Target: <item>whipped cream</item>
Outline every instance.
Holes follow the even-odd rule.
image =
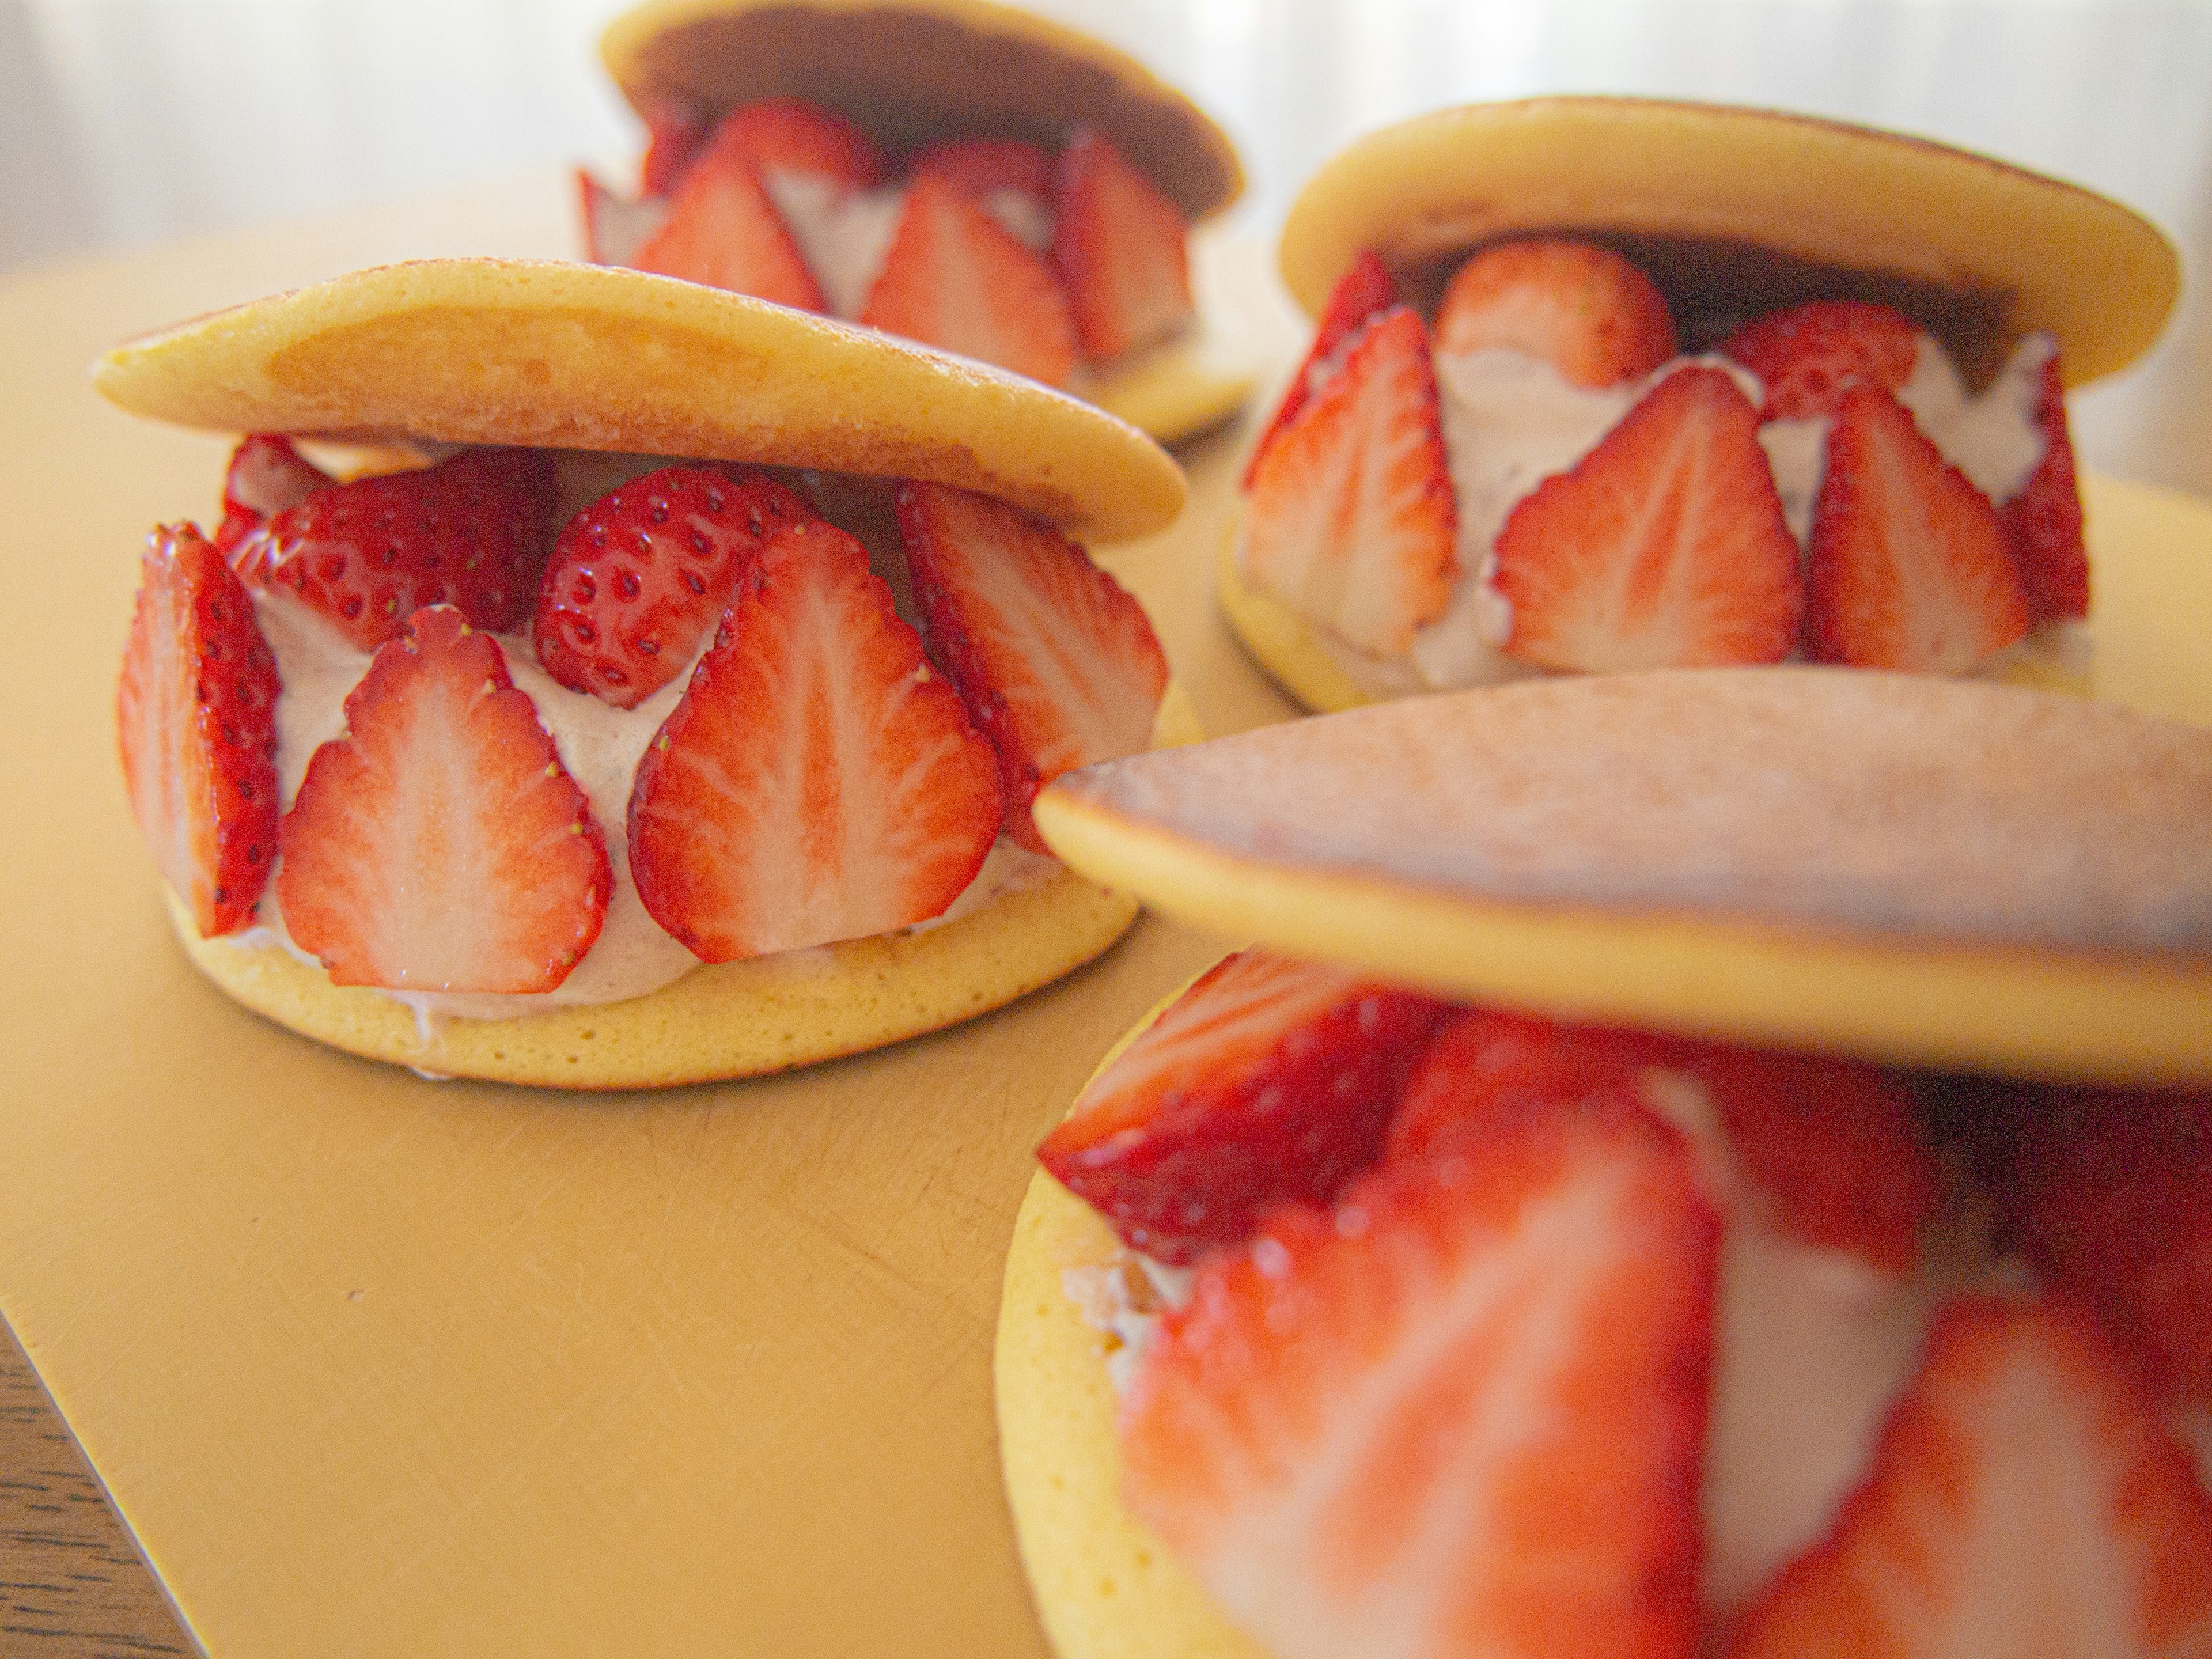
[[[849,320],[859,316],[881,270],[903,210],[906,191],[903,186],[856,190],[828,175],[769,167],[762,176],[773,204],[819,286],[832,314]],[[1009,234],[1041,254],[1050,246],[1054,222],[1047,207],[1023,190],[1004,187],[988,192],[981,204]]]
[[[547,992],[524,994],[381,990],[414,1012],[427,1042],[441,1018],[511,1018],[551,1008],[622,1001],[659,989],[700,964],[697,957],[653,920],[639,897],[629,866],[626,821],[635,769],[649,744],[682,696],[706,641],[669,684],[629,710],[561,685],[542,669],[526,637],[494,634],[514,685],[529,696],[565,768],[585,794],[605,842],[613,883],[599,937],[561,985]],[[344,700],[367,672],[372,657],[353,647],[319,615],[283,590],[254,590],[257,620],[276,661],[281,687],[276,706],[280,806],[289,811],[316,748],[344,732]],[[944,913],[917,927],[939,926],[1048,878],[1060,866],[1000,837],[971,883]],[[273,869],[252,928],[238,935],[238,944],[281,948],[311,965],[320,965],[292,939],[284,923]]]
[[[1747,369],[1716,355],[1674,358],[1643,380],[1602,389],[1577,387],[1545,361],[1507,348],[1434,355],[1443,437],[1456,504],[1459,578],[1444,613],[1417,631],[1408,655],[1394,659],[1370,655],[1322,631],[1320,636],[1334,661],[1365,692],[1385,696],[1496,683],[1540,672],[1500,650],[1511,629],[1510,605],[1495,586],[1495,540],[1515,507],[1547,478],[1571,471],[1661,380],[1692,363],[1716,366],[1730,374],[1754,404],[1765,401],[1761,383]],[[2023,338],[1987,388],[1970,395],[1948,354],[1932,340],[1922,340],[1912,375],[1897,395],[1942,455],[2001,507],[2023,487],[2042,458],[2044,443],[2034,414],[2043,368],[2055,346],[2047,334]],[[1823,471],[1829,417],[1768,421],[1759,428],[1789,527],[1802,548],[1806,544]],[[1328,366],[1316,365],[1316,379],[1326,379]]]

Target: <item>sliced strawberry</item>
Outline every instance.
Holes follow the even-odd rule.
[[[1621,256],[1601,246],[1571,240],[1534,239],[1498,243],[1478,252],[1456,271],[1441,301],[1436,319],[1437,350],[1458,355],[1486,349],[1505,349],[1547,362],[1571,384],[1593,389],[1643,379],[1678,353],[1674,325],[1665,301],[1651,280]]]
[[[1842,394],[1826,442],[1826,462],[1809,539],[1807,650],[1814,660],[1931,673],[1962,673],[2025,635],[2029,617],[2021,579],[1988,498],[1942,457],[1894,398],[1879,386],[1862,383]]]
[[[1332,291],[1307,356],[1288,384],[1269,424],[1254,447],[1241,483],[1249,491],[1265,453],[1317,390],[1341,370],[1345,343],[1372,316],[1398,303],[1399,295],[1386,268],[1372,252],[1364,248]]]
[[[1274,1212],[1249,1248],[1219,1252],[1200,1267],[1188,1306],[1165,1316],[1137,1372],[1121,1419],[1125,1501],[1239,1625],[1278,1659],[1481,1655],[1689,1655],[1697,1642],[1699,1470],[1704,1450],[1718,1227],[1678,1136],[1618,1097],[1518,1115],[1456,1155],[1381,1166],[1346,1187],[1332,1212],[1294,1206]]]
[[[226,472],[223,520],[213,541],[216,550],[227,555],[271,515],[299,504],[313,493],[330,486],[335,481],[297,453],[290,439],[282,434],[261,434],[246,436],[234,453]]]
[[[1917,1260],[1919,1231],[1938,1198],[1935,1162],[1914,1127],[1911,1096],[1889,1073],[1868,1064],[1553,1021],[1540,1017],[1486,1009],[1464,1011],[1444,1027],[1414,1071],[1389,1129],[1384,1154],[1392,1159],[1447,1151],[1484,1132],[1499,1112],[1521,1110],[1529,1101],[1571,1102],[1619,1087],[1633,1087],[1699,1143],[1724,1192],[1742,1180],[1761,1196],[1778,1228],[1808,1243],[1848,1251],[1891,1273],[1905,1273]],[[1682,1113],[1683,1098],[1664,1086],[1667,1075],[1692,1083],[1696,1104]]]
[[[651,104],[642,113],[647,130],[647,144],[641,161],[640,194],[647,199],[667,195],[706,137],[708,126],[690,106],[662,100]]]
[[[1168,663],[1142,608],[1079,546],[1005,502],[945,486],[908,483],[896,498],[900,532],[933,646],[975,723],[997,752],[1005,796],[1007,833],[1034,851],[1045,851],[1030,820],[1030,804],[1038,789],[1065,771],[1146,750],[1168,678]]]
[[[1401,306],[1375,316],[1348,343],[1341,371],[1320,388],[1262,452],[1253,471],[1246,507],[1244,568],[1254,581],[1300,614],[1321,623],[1358,647],[1385,655],[1407,652],[1417,628],[1443,613],[1458,574],[1455,506],[1445,454],[1426,331],[1416,313]]]
[[[684,173],[662,222],[638,247],[631,263],[635,269],[681,278],[812,312],[824,308],[822,292],[773,205],[753,164],[730,148],[712,145]]]
[[[1911,380],[1924,335],[1913,323],[1890,307],[1863,301],[1815,301],[1765,315],[1740,330],[1722,345],[1722,353],[1758,374],[1767,393],[1760,420],[1808,418],[1837,413],[1844,392],[1857,384],[1872,384],[1895,394]]]
[[[1060,160],[1051,259],[1068,297],[1085,357],[1102,362],[1164,340],[1184,328],[1195,313],[1188,270],[1187,224],[1173,202],[1095,131],[1079,127],[1070,137]]]
[[[2203,1654],[2212,1638],[2212,1510],[2184,1452],[2161,1429],[2130,1379],[2087,1322],[2055,1305],[1972,1299],[1948,1309],[1929,1334],[1919,1373],[1884,1427],[1867,1481],[1844,1503],[1826,1540],[1786,1567],[1743,1622],[1729,1650],[1734,1659],[1779,1656],[2041,1656]]]
[[[2044,441],[2044,455],[2024,485],[1999,511],[2001,528],[2021,574],[2031,624],[2088,614],[2089,574],[2083,532],[2083,516],[2055,347],[2044,363],[2034,416]]]
[[[2014,1146],[1999,1180],[2000,1206],[2011,1241],[2054,1285],[2097,1314],[2115,1343],[2136,1361],[2155,1396],[2212,1407],[2212,1231],[2204,1223],[2212,1196],[2212,1092],[2007,1084]]]
[[[817,520],[777,526],[745,569],[719,635],[638,768],[629,813],[631,869],[646,909],[702,959],[721,962],[880,933],[939,915],[969,884],[992,847],[1003,811],[995,760],[950,686],[925,663],[920,636],[895,614],[889,589],[869,572],[866,550],[842,531]]]
[[[355,647],[367,651],[399,635],[415,611],[435,605],[453,605],[472,628],[500,632],[514,628],[529,614],[550,543],[555,495],[551,463],[540,451],[478,449],[465,452],[430,468],[376,476],[315,491],[246,537],[229,556],[248,585],[287,590],[336,626]]]
[[[896,229],[858,321],[1001,367],[1052,386],[1066,384],[1075,363],[1075,337],[1066,299],[1045,263],[982,207],[940,177],[921,176],[908,189]]]
[[[611,866],[585,794],[567,772],[528,696],[513,685],[499,643],[469,627],[459,611],[441,605],[411,615],[403,635],[383,645],[345,702],[345,734],[317,748],[283,826],[277,895],[294,942],[320,958],[335,983],[407,990],[531,994],[557,988],[599,936],[611,888]]]
[[[695,158],[695,166],[739,162],[757,172],[769,168],[819,175],[853,189],[871,188],[883,181],[884,166],[880,154],[869,137],[844,115],[797,99],[780,98],[758,101],[736,109],[723,118]]]
[[[1516,506],[1496,539],[1494,585],[1511,606],[1506,652],[1550,668],[1590,672],[1779,662],[1795,646],[1804,600],[1799,550],[1786,525],[1752,406],[1726,371],[1696,364],[1669,374],[1569,471],[1549,477]]]
[[[170,890],[189,908],[203,938],[228,933],[251,924],[276,850],[278,803],[275,709],[280,686],[274,659],[258,629],[249,593],[220,555],[191,525],[161,527],[149,538],[117,693],[118,733],[126,790],[141,833]]]
[[[620,708],[633,708],[686,669],[722,616],[746,563],[776,526],[814,516],[795,492],[756,469],[732,474],[696,466],[672,466],[634,479],[581,509],[560,533],[539,590],[532,629],[540,662],[559,684]]]
[[[586,260],[596,264],[634,267],[641,250],[669,216],[669,203],[665,197],[649,196],[633,202],[617,196],[580,167],[575,173]]]
[[[986,204],[999,191],[1015,191],[1030,199],[1048,220],[1054,191],[1054,159],[1040,146],[1023,140],[980,137],[939,140],[925,147],[911,161],[911,176],[939,176],[971,198]]]
[[[1375,1157],[1407,1070],[1448,1007],[1434,1000],[1327,967],[1249,950],[1228,957],[1194,984],[1096,1078],[1037,1152],[1041,1162],[1064,1186],[1101,1213],[1130,1247],[1170,1263],[1190,1263],[1208,1249],[1250,1237],[1261,1212],[1281,1201],[1322,1204]]]

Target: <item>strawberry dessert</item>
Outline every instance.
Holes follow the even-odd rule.
[[[858,322],[1012,370],[1050,386],[1083,387],[1093,374],[1185,336],[1194,325],[1183,210],[1101,131],[1077,125],[1054,147],[1017,137],[945,137],[887,155],[859,125],[833,109],[788,97],[740,105],[709,125],[665,104],[647,110],[649,139],[637,198],[627,199],[579,173],[587,258],[673,276]]]
[[[1369,697],[1471,685],[1545,671],[1589,672],[1809,660],[1944,675],[1990,669],[2032,640],[2063,655],[2060,629],[2088,611],[2088,572],[2055,340],[2030,331],[1974,391],[1944,344],[1897,309],[1863,299],[1815,299],[1766,312],[1692,346],[1653,278],[1623,254],[1595,241],[1542,235],[1491,243],[1450,272],[1431,313],[1414,307],[1374,252],[1363,252],[1336,283],[1310,349],[1250,459],[1237,562],[1243,582],[1301,618],[1344,676]]]
[[[1065,1269],[1061,1284],[1104,1340],[1117,1403],[1121,1505],[1178,1561],[1221,1616],[1277,1659],[1446,1655],[2179,1655],[2212,1652],[2212,1378],[2201,1196],[2212,1173],[2212,1096],[2203,1090],[2062,1087],[1929,1073],[1586,1025],[1437,1000],[1347,970],[1251,950],[1205,974],[1102,1070],[1038,1153],[1044,1168],[1118,1236],[1110,1260]]]
[[[964,914],[1056,872],[1030,824],[1029,798],[1066,768],[1147,747],[1167,682],[1166,661],[1137,603],[1057,530],[1004,501],[936,483],[863,482],[711,462],[679,464],[515,448],[467,448],[417,469],[341,482],[277,434],[237,447],[214,538],[185,524],[157,530],[148,546],[117,699],[122,758],[132,808],[155,860],[199,937],[267,945],[413,1007],[425,1037],[448,1016],[489,1018],[642,997],[704,963],[750,960],[918,927]],[[830,516],[857,495],[878,504],[848,532]]]

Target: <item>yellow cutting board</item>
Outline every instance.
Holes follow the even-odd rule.
[[[934,1038],[784,1079],[604,1099],[427,1080],[325,1051],[244,1014],[185,966],[128,817],[114,763],[110,702],[140,540],[155,520],[212,514],[227,444],[130,421],[96,401],[83,378],[92,355],[131,331],[367,262],[434,252],[560,252],[568,234],[563,182],[551,178],[38,276],[0,292],[0,460],[6,483],[0,888],[6,1079],[0,1086],[0,1312],[6,1316],[194,1632],[216,1659],[359,1655],[1006,1654],[1042,1651],[998,1487],[988,1359],[1000,1271],[1030,1152],[1110,1042],[1219,947],[1148,919],[1101,963],[1008,1010]],[[2197,644],[2212,617],[2212,509],[2136,487],[2095,485],[2100,689],[2148,708],[2212,721]],[[1194,506],[1173,532],[1104,555],[1158,618],[1174,667],[1210,729],[1223,732],[1289,714],[1214,619],[1210,556],[1235,476],[1234,436],[1192,448]],[[1204,266],[1279,358],[1297,338],[1255,245],[1214,246]]]

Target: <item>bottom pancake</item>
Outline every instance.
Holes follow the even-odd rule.
[[[1134,355],[1126,360],[1097,370],[1079,389],[1081,397],[1163,444],[1176,443],[1216,428],[1240,413],[1256,381],[1249,365],[1231,354],[1201,324],[1192,335]]]

